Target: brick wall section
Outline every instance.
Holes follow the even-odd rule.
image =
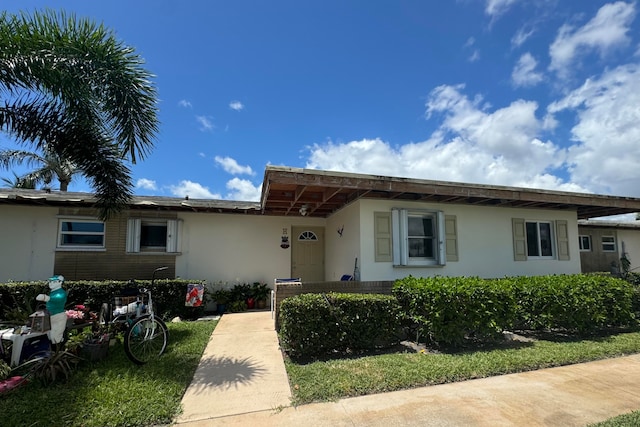
[[[364,281],[360,282],[352,281],[337,281],[333,282],[316,282],[304,283],[300,285],[286,284],[277,284],[275,287],[274,317],[276,330],[279,330],[279,313],[280,303],[286,298],[297,295],[308,293],[327,293],[331,292],[340,293],[384,294],[390,295],[394,281]]]
[[[130,254],[126,253],[127,218],[132,217],[173,219],[178,216],[174,213],[157,212],[153,211],[137,212],[128,211],[109,220],[105,224],[105,251],[55,251],[54,274],[62,274],[66,280],[106,280],[151,279],[154,270],[161,266],[169,267],[167,271],[163,271],[158,277],[175,277],[176,255],[163,253],[144,253]],[[92,209],[60,208],[59,215],[66,218],[72,218],[76,216],[95,217],[96,211]]]

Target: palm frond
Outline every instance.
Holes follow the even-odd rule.
[[[158,131],[157,91],[152,81],[153,75],[144,68],[144,61],[134,51],[116,38],[114,33],[100,24],[62,12],[46,11],[29,14],[12,15],[5,12],[0,13],[0,102],[0,129],[18,140],[34,146],[42,152],[51,151],[80,170],[82,174],[90,180],[97,195],[101,215],[106,218],[125,206],[131,196],[132,182],[127,162],[133,163],[145,157],[153,147],[153,140]]]

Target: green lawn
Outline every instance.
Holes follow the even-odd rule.
[[[37,383],[28,384],[0,398],[0,425],[7,426],[145,426],[170,423],[180,410],[180,401],[191,379],[216,323],[212,322],[193,322],[169,323],[169,343],[166,353],[157,361],[141,367],[133,364],[126,358],[122,343],[110,348],[108,358],[99,362],[81,364],[69,381],[44,387]]]
[[[304,363],[287,360],[286,365],[294,398],[294,404],[304,404],[316,401],[325,401],[348,397],[492,376],[590,361],[640,352],[640,331],[597,338],[566,342],[557,342],[541,340],[505,348],[454,353],[399,353]]]
[[[603,422],[590,425],[590,427],[635,427],[640,426],[640,411],[636,411],[631,413],[622,415],[615,417]]]
[[[168,424],[180,412],[180,403],[216,322],[184,322],[170,325],[170,342],[167,353],[157,362],[141,367],[132,364],[126,357],[121,344],[113,347],[105,361],[81,365],[69,381],[45,387],[36,383],[30,384],[0,398],[0,425],[16,426],[144,426]],[[537,369],[636,353],[640,353],[640,332],[626,332],[603,337],[566,342],[542,340],[504,348],[453,353],[397,353],[339,359],[309,363],[297,363],[287,359],[286,364],[296,405],[345,397],[362,395]],[[638,425],[638,412],[613,419],[606,426]]]

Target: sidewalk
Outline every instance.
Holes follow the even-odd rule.
[[[269,312],[251,312],[224,315],[213,334],[192,382],[182,401],[184,412],[176,421],[177,427],[234,426],[384,426],[583,426],[625,413],[640,409],[640,355],[630,356],[562,367],[367,396],[343,399],[337,402],[311,404],[294,407],[289,406],[290,393],[286,373]]]

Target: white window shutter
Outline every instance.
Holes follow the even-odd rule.
[[[408,242],[409,244],[408,235],[408,209],[400,209],[399,213],[400,215],[400,232],[401,236],[400,255],[400,265],[409,265],[409,251]]]
[[[406,245],[407,237],[406,232],[403,232],[403,229],[407,229],[403,225],[403,220],[406,221],[407,213],[405,209],[401,209],[393,208],[391,213],[392,215],[392,230],[393,252],[393,265],[407,265]]]
[[[180,221],[178,220],[167,220],[167,236],[166,251],[172,253],[179,252],[179,235],[180,235],[179,231]]]
[[[130,218],[127,222],[126,252],[131,253],[140,252],[140,245],[141,223],[141,219],[137,218]]]
[[[436,261],[438,265],[446,265],[446,251],[444,238],[445,234],[445,226],[444,215],[442,211],[438,211],[436,217],[436,230],[434,230],[436,234],[435,238],[437,243],[437,259]]]

